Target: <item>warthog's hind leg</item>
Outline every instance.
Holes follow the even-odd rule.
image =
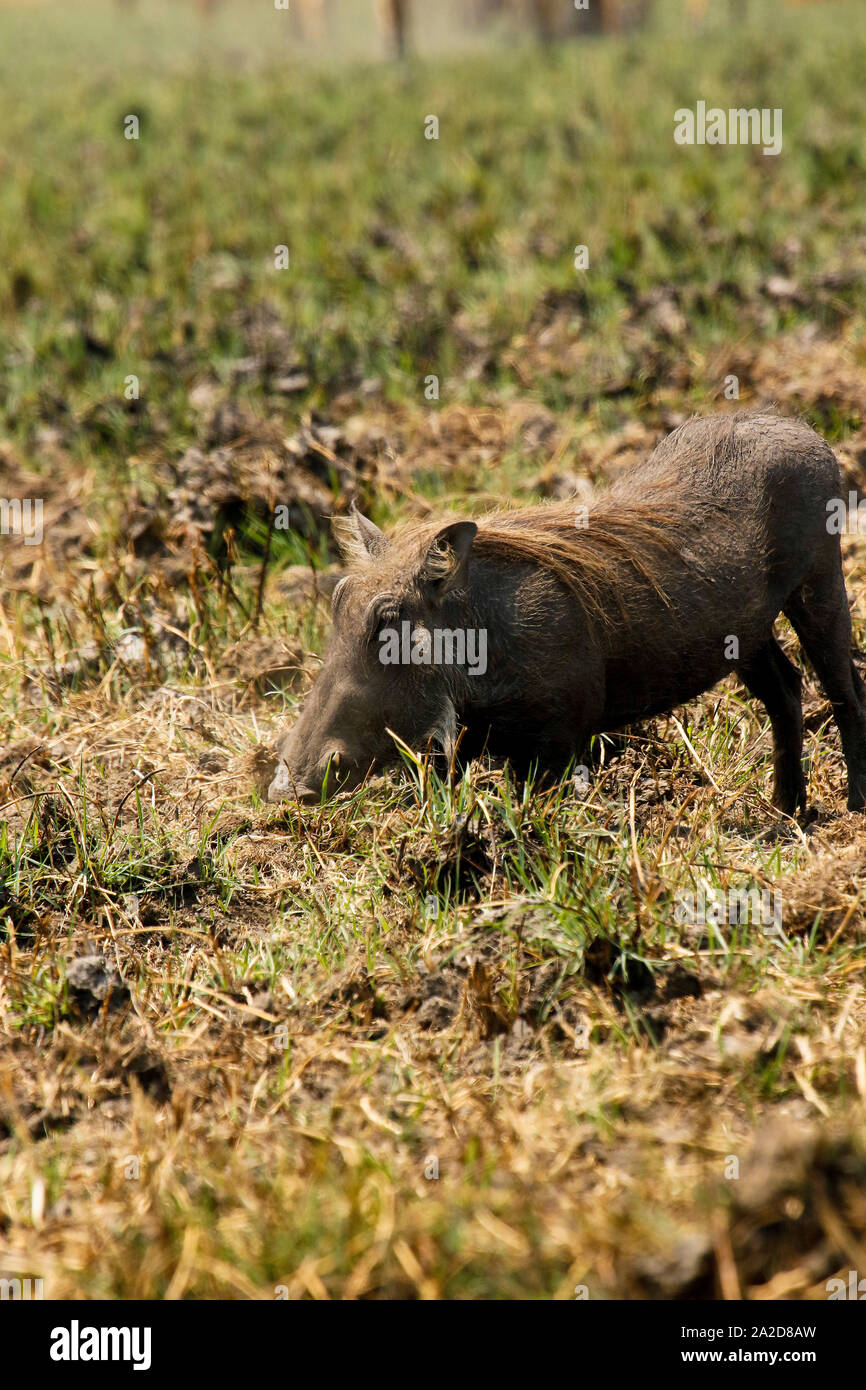
[[[806,803],[806,784],[802,766],[803,733],[800,673],[785,655],[775,638],[771,638],[750,660],[736,668],[748,690],[765,705],[771,722],[774,744],[774,807],[791,816]]]
[[[821,684],[832,705],[834,718],[840,733],[848,774],[848,808],[861,811],[866,805],[866,693],[851,656],[851,622],[840,558],[830,574],[813,575],[791,598],[784,609]]]

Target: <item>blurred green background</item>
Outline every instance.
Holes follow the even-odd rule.
[[[249,317],[258,304],[277,315],[290,340],[268,372],[243,374],[237,389],[256,409],[292,418],[371,377],[382,379],[386,399],[422,402],[425,375],[440,375],[443,400],[496,400],[520,391],[558,409],[593,409],[607,397],[638,411],[667,374],[687,402],[706,399],[708,386],[691,369],[715,344],[766,338],[801,321],[863,337],[866,12],[861,3],[752,3],[744,25],[721,3],[696,20],[679,0],[658,0],[646,26],[621,36],[538,45],[526,24],[460,27],[457,7],[415,7],[414,54],[405,65],[385,60],[371,5],[344,3],[334,44],[302,42],[287,15],[266,4],[228,0],[209,17],[187,3],[34,2],[0,5],[0,431],[37,463],[43,430],[57,430],[73,458],[113,465],[149,449],[178,451],[196,437],[189,393],[204,378],[221,380],[250,352]],[[784,109],[784,153],[769,159],[753,148],[680,148],[673,141],[674,110],[697,102]],[[669,286],[679,311],[646,354],[621,332],[640,296]],[[536,365],[525,336],[542,330],[552,308],[568,310],[582,352]],[[793,279],[798,291],[767,297],[761,286],[773,275]],[[273,379],[306,375],[307,387],[274,394]],[[130,372],[141,378],[141,400],[126,402],[122,384]],[[590,270],[576,274],[571,260],[577,243],[589,247]],[[273,248],[290,247],[290,269],[274,270]],[[124,139],[124,117],[140,119],[140,139]],[[440,121],[439,141],[424,140],[426,115]],[[827,419],[831,434],[849,422]]]

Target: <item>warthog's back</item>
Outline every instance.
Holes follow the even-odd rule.
[[[749,531],[755,520],[764,525],[791,512],[800,523],[825,529],[827,500],[840,496],[839,466],[829,445],[803,421],[766,414],[739,414],[732,416],[718,415],[691,420],[660,442],[648,459],[623,475],[612,488],[608,498],[626,506],[640,498],[660,505],[671,504],[699,529],[708,523],[700,508],[708,508],[710,515],[736,529],[744,523]]]

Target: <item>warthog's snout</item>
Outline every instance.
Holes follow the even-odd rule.
[[[339,790],[346,790],[358,784],[362,779],[346,761],[345,756],[338,750],[332,750],[314,766],[307,764],[300,766],[302,760],[293,758],[291,751],[287,750],[284,756],[279,758],[276,770],[268,789],[268,802],[274,802],[285,799],[295,800],[302,803],[319,802],[324,790],[331,794]],[[298,772],[293,772],[293,766],[298,766]]]

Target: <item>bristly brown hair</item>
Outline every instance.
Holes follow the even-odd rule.
[[[625,614],[628,571],[654,589],[667,602],[656,562],[662,552],[681,554],[681,519],[650,505],[631,503],[625,508],[620,500],[604,497],[589,509],[585,526],[576,525],[576,502],[566,501],[524,508],[498,509],[476,518],[478,529],[472,553],[509,563],[521,563],[547,570],[580,600],[584,607],[603,623]],[[393,538],[403,552],[427,547],[447,519],[408,527]]]

